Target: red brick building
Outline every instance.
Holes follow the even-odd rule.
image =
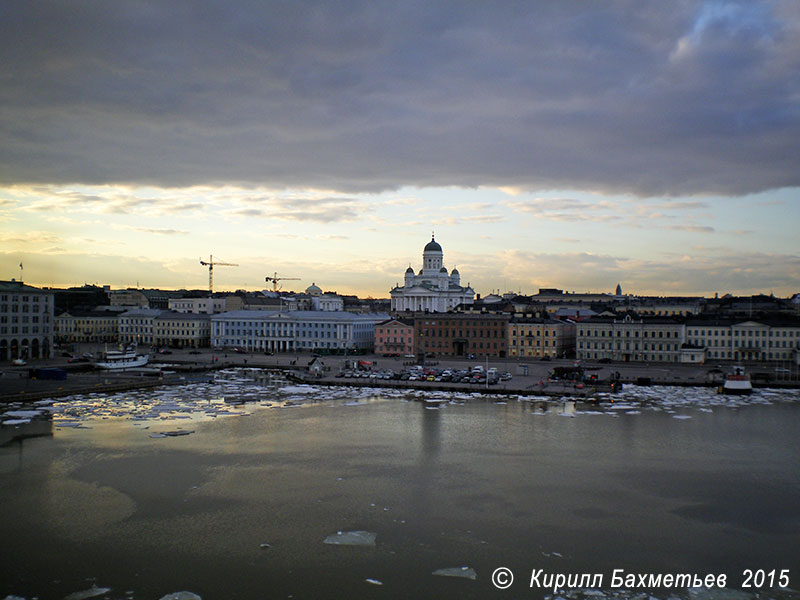
[[[375,325],[375,353],[387,356],[403,356],[409,354],[414,354],[414,327],[413,320],[403,319],[392,319]]]
[[[510,317],[508,314],[494,314],[431,313],[416,316],[414,322],[416,352],[436,356],[464,356],[472,355],[505,358],[508,354],[508,325]]]

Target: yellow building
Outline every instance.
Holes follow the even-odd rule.
[[[55,341],[61,343],[90,342],[119,342],[119,311],[90,311],[73,309],[62,313],[55,317]]]
[[[536,358],[549,357],[553,358],[573,356],[575,348],[575,322],[529,316],[514,316],[508,325],[508,348],[510,357],[531,357]]]

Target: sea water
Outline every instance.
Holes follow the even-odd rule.
[[[0,453],[0,596],[59,598],[102,591],[95,597],[124,598],[200,597],[205,598],[598,598],[702,598],[709,590],[610,588],[612,573],[726,575],[729,590],[706,597],[793,598],[791,589],[750,588],[740,597],[745,570],[788,570],[789,588],[800,588],[800,406],[797,391],[766,390],[732,401],[705,388],[627,388],[611,402],[595,404],[458,393],[440,407],[425,407],[420,391],[332,388],[288,384],[253,371],[233,371],[212,382],[112,395],[95,394],[6,408],[0,415]],[[532,573],[601,575],[603,584],[589,589],[544,590]],[[498,590],[491,577],[502,566],[515,576],[508,590]]]

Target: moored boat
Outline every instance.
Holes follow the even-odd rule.
[[[127,369],[141,367],[145,365],[149,362],[149,355],[137,354],[135,350],[114,350],[103,352],[99,360],[94,363],[94,366],[101,369],[114,370]]]
[[[744,395],[752,393],[752,384],[749,375],[746,374],[743,366],[734,366],[732,373],[726,375],[724,383],[721,389],[722,393],[728,395]]]

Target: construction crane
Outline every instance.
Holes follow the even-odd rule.
[[[279,290],[278,282],[288,280],[300,280],[300,278],[282,277],[278,277],[276,271],[272,277],[267,276],[265,279],[266,283],[273,282],[273,291],[276,292]]]
[[[210,258],[208,262],[204,261],[200,258],[200,265],[208,266],[209,270],[209,292],[213,294],[213,270],[214,266],[239,266],[238,264],[232,263],[227,263],[218,261],[216,262],[213,261],[213,255],[210,255]]]

